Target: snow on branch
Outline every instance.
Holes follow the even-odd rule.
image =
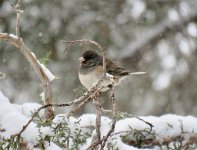
[[[0,40],[5,41],[11,44],[20,49],[20,51],[28,61],[30,63],[37,75],[40,79],[43,87],[45,98],[45,104],[51,104],[52,102],[52,89],[50,81],[52,80],[52,74],[50,77],[48,76],[49,72],[49,69],[47,73],[46,71],[36,58],[34,54],[32,52],[25,44],[22,39],[12,34],[4,33],[0,33]],[[45,116],[48,119],[53,118],[54,114],[54,113],[51,106],[46,109]]]

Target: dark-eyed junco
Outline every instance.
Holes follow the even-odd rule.
[[[79,72],[79,78],[82,85],[88,89],[90,89],[93,85],[95,83],[100,80],[104,73],[103,66],[103,59],[102,55],[92,50],[88,50],[81,55],[83,56],[79,58],[80,63]],[[132,73],[127,71],[123,68],[119,66],[114,63],[109,59],[106,58],[106,73],[107,73],[113,76],[114,80],[114,86],[115,86],[119,85],[121,81],[127,77],[128,75],[135,74],[143,74],[146,72],[134,72]],[[106,88],[103,88],[106,90],[102,90],[102,92],[107,90],[111,87],[110,86]]]

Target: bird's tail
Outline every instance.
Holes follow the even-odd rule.
[[[139,75],[146,74],[146,72],[130,72],[129,75]]]

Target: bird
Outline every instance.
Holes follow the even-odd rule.
[[[98,82],[104,74],[103,61],[103,56],[95,51],[91,50],[86,50],[79,59],[80,64],[79,65],[79,69],[78,73],[79,79],[81,83],[86,89],[90,90],[94,83]],[[137,74],[135,75],[141,74],[145,74],[145,72],[130,72],[125,69],[126,68],[121,67],[115,63],[113,62],[108,58],[106,58],[106,73],[109,75],[113,76],[114,80],[114,84],[113,85],[114,87],[119,85],[121,82],[123,80],[130,75]],[[112,88],[112,85],[110,83],[109,85],[105,85],[101,91],[102,92],[104,92]]]

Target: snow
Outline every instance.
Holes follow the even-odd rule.
[[[45,142],[45,145],[44,143],[46,150],[63,150],[54,143],[52,141],[50,144],[47,142]]]
[[[9,36],[15,39],[19,39],[18,38],[17,36],[13,34],[9,34]]]
[[[24,125],[28,122],[29,118],[27,117],[19,111],[18,110],[15,105],[11,104],[8,99],[4,96],[2,92],[0,90],[0,104],[1,102],[0,109],[0,126],[1,128],[6,130],[6,132],[2,132],[1,135],[1,137],[8,138],[12,135],[16,134],[22,129],[23,125]],[[36,142],[36,138],[38,135],[38,131],[36,127],[36,124],[32,122],[22,134],[22,135],[28,142],[32,142],[34,143]],[[29,136],[30,135],[32,136]]]
[[[40,97],[42,102],[44,103],[45,101],[45,95],[43,91],[41,94],[40,92]]]
[[[24,103],[24,104],[16,106],[16,108],[17,106],[20,112],[21,113],[27,117],[31,117],[32,113],[36,111],[37,109],[41,107],[41,105],[36,103]],[[44,110],[41,110],[39,113],[40,116],[44,116]]]
[[[50,81],[52,81],[56,78],[47,67],[38,61],[35,54],[32,52],[31,51],[32,56],[36,59],[45,73],[49,80]],[[39,34],[40,34],[40,33],[39,32]]]
[[[49,80],[50,81],[51,81],[55,79],[55,77],[48,68],[47,68],[42,64],[40,62],[41,67],[47,76]]]
[[[96,135],[95,127],[96,115],[94,114],[85,114],[77,118],[69,117],[65,114],[58,114],[52,121],[52,126],[44,126],[38,127],[35,122],[31,122],[27,129],[22,133],[22,137],[28,144],[29,148],[35,150],[38,148],[33,148],[33,145],[37,144],[40,133],[43,138],[47,135],[50,136],[54,136],[53,130],[58,124],[63,123],[69,128],[69,133],[71,137],[75,137],[79,128],[84,136],[87,132],[91,136],[87,138],[86,143],[79,145],[79,150],[84,150],[88,148],[92,142],[92,138]],[[161,141],[165,138],[174,136],[178,136],[184,133],[185,137],[185,143],[193,133],[197,133],[197,118],[192,116],[181,116],[173,114],[167,114],[159,117],[153,116],[141,116],[140,118],[150,123],[154,126],[152,129],[151,133],[155,133],[154,136],[155,139]],[[28,121],[31,115],[31,112],[40,107],[40,105],[35,103],[28,103],[20,105],[12,104],[10,103],[8,98],[4,96],[0,90],[0,128],[5,130],[5,132],[0,132],[0,141],[3,138],[8,138],[12,135],[17,134]],[[139,131],[148,139],[153,138],[153,135],[144,131],[150,131],[150,126],[143,121],[136,118],[123,118],[125,119],[118,120],[116,124],[115,129],[111,136],[109,137],[107,143],[111,142],[114,146],[115,149],[128,150],[126,149],[137,150],[138,148],[127,144],[122,141],[121,137],[126,135],[129,131],[130,133],[127,138],[130,140],[135,141],[136,139],[134,131]],[[111,127],[112,120],[108,117],[102,116],[101,119],[101,125],[100,129],[101,133],[101,137],[105,136]],[[45,140],[44,145],[46,150],[64,150],[62,148],[52,141],[50,143]],[[145,150],[155,150],[159,148],[156,146]],[[70,141],[69,146],[72,146],[73,142],[74,142],[72,138]]]

